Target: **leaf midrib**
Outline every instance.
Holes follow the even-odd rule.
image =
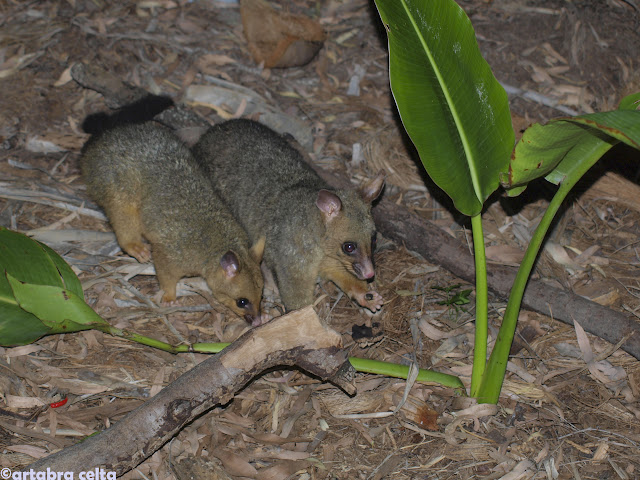
[[[482,204],[483,201],[478,178],[478,174],[475,168],[474,157],[464,132],[460,118],[445,83],[429,48],[417,24],[416,24],[405,0],[400,1],[420,41],[433,69],[441,89],[447,101],[448,106],[454,121],[460,139],[464,149],[472,183],[477,198]]]

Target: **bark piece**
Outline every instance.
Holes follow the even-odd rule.
[[[353,383],[354,371],[342,346],[341,336],[322,322],[311,306],[288,314],[247,332],[221,353],[206,360],[184,374],[154,397],[130,413],[107,430],[80,443],[39,460],[27,468],[36,471],[80,472],[93,468],[101,467],[108,471],[115,471],[118,476],[134,467],[150,456],[189,422],[214,406],[226,403],[232,399],[235,393],[261,372],[276,366],[296,366],[318,377],[331,381],[351,394],[356,392]]]
[[[257,64],[264,62],[265,68],[281,68],[301,66],[306,64],[313,59],[324,43],[326,36],[322,27],[316,22],[305,16],[290,14],[276,11],[263,0],[240,0],[240,9],[245,36],[248,42],[248,48]]]

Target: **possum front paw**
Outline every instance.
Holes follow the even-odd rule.
[[[359,293],[353,297],[357,302],[357,303],[375,313],[381,309],[383,304],[383,297],[375,291],[369,291],[365,292]]]
[[[141,263],[148,263],[151,259],[151,251],[149,247],[143,243],[139,242],[131,242],[122,248],[130,255],[137,259]]]
[[[161,302],[162,306],[166,307],[170,307],[178,305],[178,300],[177,302],[175,291],[173,294],[169,294],[165,292],[162,296],[161,298]]]
[[[178,305],[177,296],[177,288],[176,283],[171,282],[167,282],[160,280],[160,286],[162,294],[161,299],[161,305],[165,307],[169,307]]]

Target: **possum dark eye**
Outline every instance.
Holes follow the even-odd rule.
[[[353,242],[346,242],[342,244],[342,249],[344,253],[348,255],[352,255],[356,250],[357,248],[357,244]]]
[[[377,241],[377,236],[375,232],[372,234],[371,241],[371,250],[373,253],[376,249]]]
[[[244,298],[241,298],[236,300],[236,304],[238,308],[244,309],[248,307],[250,305],[250,301],[248,299]]]

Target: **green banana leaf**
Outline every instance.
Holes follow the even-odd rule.
[[[389,46],[391,88],[404,126],[416,147],[427,172],[434,182],[451,197],[457,209],[466,215],[473,216],[481,212],[484,202],[499,186],[499,173],[506,169],[515,140],[506,93],[494,76],[479,50],[471,22],[462,9],[452,0],[375,0],[380,16],[387,31]]]
[[[589,114],[574,117],[554,119],[544,125],[534,124],[525,131],[522,138],[516,146],[508,171],[501,174],[501,180],[509,196],[515,196],[522,192],[530,181],[543,176],[552,183],[559,184],[568,175],[584,162],[594,164],[608,150],[615,144],[621,142],[640,150],[640,111],[625,108],[635,108],[634,102],[640,100],[640,93],[622,99],[619,110]]]
[[[27,285],[47,285],[67,292],[82,299],[83,295],[81,284],[74,272],[59,255],[47,246],[31,239],[25,235],[0,227],[0,345],[7,346],[23,345],[31,343],[44,335],[69,331],[65,328],[56,329],[44,322],[35,315],[22,308],[15,296],[9,279],[14,278]],[[46,316],[60,307],[56,302],[44,304]]]

